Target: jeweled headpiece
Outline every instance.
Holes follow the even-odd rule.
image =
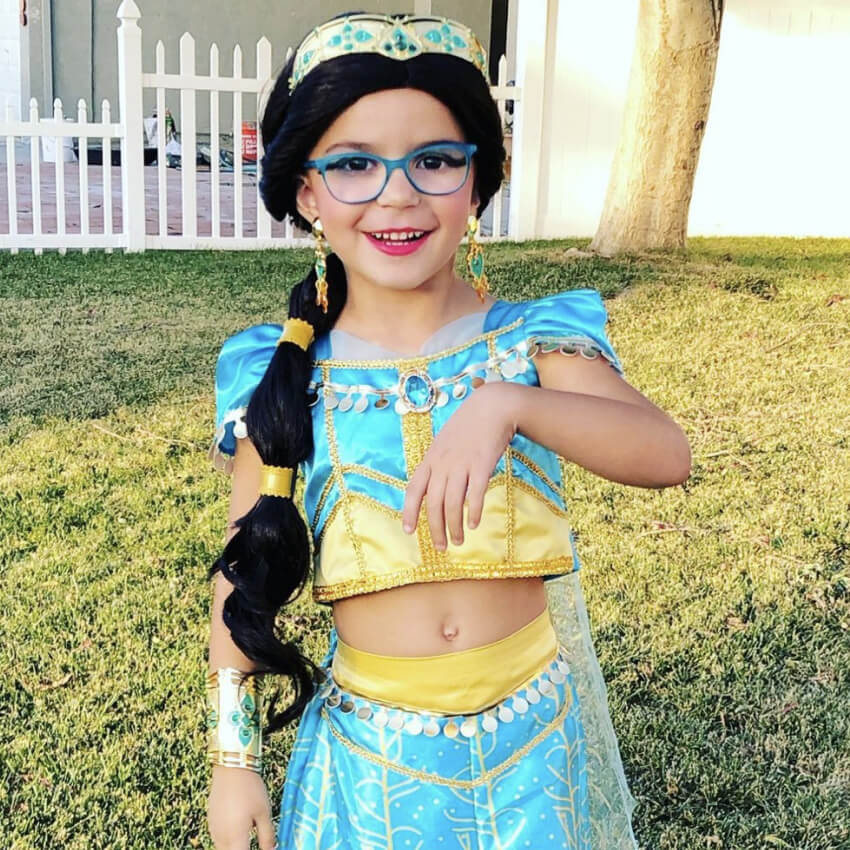
[[[481,71],[489,85],[486,54],[479,40],[469,28],[460,23],[444,17],[420,16],[409,15],[402,18],[373,14],[354,14],[332,20],[316,28],[304,38],[298,48],[289,82],[290,93],[309,72],[322,62],[335,57],[355,53],[377,53],[399,60],[406,60],[425,53],[434,53],[455,56],[470,62]]]

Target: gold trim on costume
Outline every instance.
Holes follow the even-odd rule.
[[[405,490],[409,483],[403,479],[388,475],[360,464],[343,464],[342,469],[343,473],[349,472],[358,474],[371,479],[388,485],[398,489]]]
[[[326,479],[319,497],[310,526],[312,534],[315,534],[316,529],[320,520],[321,514],[334,482],[335,478],[332,472]]]
[[[354,550],[358,572],[362,576],[368,572],[359,537],[355,532],[348,506],[347,490],[341,468],[333,417],[333,410],[325,406],[325,415],[326,433],[331,461],[332,474],[337,484],[339,492],[339,504],[342,509],[347,533]],[[322,369],[323,383],[329,379],[329,368],[326,364]]]
[[[403,447],[405,456],[407,475],[409,480],[422,461],[433,439],[431,415],[429,411],[410,412],[401,417]],[[433,567],[445,567],[447,563],[447,550],[438,551],[435,547],[431,534],[425,498],[420,505],[416,533],[422,563],[427,570]]]
[[[466,579],[487,579],[526,578],[565,574],[573,571],[573,553],[569,552],[563,556],[551,559],[507,566],[499,563],[485,562],[457,564],[447,563],[445,567],[426,570],[419,568],[407,568],[397,571],[340,582],[324,586],[314,586],[313,593],[314,601],[323,603],[366,593],[375,592],[411,584]]]
[[[532,472],[538,476],[553,492],[562,494],[561,488],[548,476],[544,470],[527,455],[515,448],[511,448],[513,455],[525,466]],[[566,499],[564,499],[564,504],[567,504]],[[562,472],[562,482],[563,480],[563,470]]]

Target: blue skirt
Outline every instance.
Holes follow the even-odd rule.
[[[399,709],[339,689],[330,673],[337,635],[332,630],[330,650],[323,664],[326,678],[302,716],[287,771],[281,802],[278,836],[280,850],[509,850],[549,848],[591,850],[586,744],[575,682],[563,649],[524,686],[484,712],[457,716]]]

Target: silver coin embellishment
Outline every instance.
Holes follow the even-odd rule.
[[[388,713],[384,709],[380,709],[373,715],[373,721],[375,725],[379,728],[383,728],[387,726],[389,719]]]
[[[514,714],[512,710],[506,705],[499,706],[498,715],[498,719],[503,722],[511,722],[514,718]]]
[[[527,689],[526,694],[526,698],[529,704],[533,705],[538,704],[541,700],[540,694],[537,689],[532,686]]]
[[[446,737],[453,739],[457,737],[459,733],[459,728],[457,724],[454,720],[449,720],[446,724],[443,731]]]
[[[357,718],[361,720],[369,720],[372,715],[372,709],[368,706],[362,706],[356,710],[356,714]]]
[[[482,722],[482,726],[485,731],[491,733],[496,731],[498,727],[498,723],[495,717],[488,714],[483,717]]]
[[[343,412],[350,410],[354,403],[351,395],[349,394],[344,397],[338,404],[338,409]]]
[[[364,412],[368,406],[368,399],[366,395],[362,395],[357,401],[354,405],[354,411],[358,413]]]
[[[418,735],[422,733],[424,728],[421,719],[415,715],[407,721],[404,727],[405,731],[413,735]]]
[[[462,399],[466,394],[467,390],[467,386],[462,382],[458,382],[453,386],[452,394],[455,399]]]
[[[424,734],[429,737],[434,737],[438,735],[440,731],[439,725],[435,719],[431,718],[424,724]]]
[[[444,390],[440,390],[437,396],[436,405],[438,407],[443,407],[448,403],[449,399],[449,395]]]
[[[394,731],[398,731],[401,730],[404,724],[404,720],[401,713],[396,713],[389,717],[388,727]]]
[[[518,696],[513,699],[513,707],[515,711],[519,714],[524,714],[528,711],[529,707],[528,703],[523,697]]]
[[[506,379],[510,379],[516,376],[519,370],[517,366],[517,360],[510,359],[502,362],[500,366],[500,372]]]
[[[477,729],[477,725],[475,719],[470,717],[465,719],[461,725],[460,730],[462,735],[468,738],[474,736]]]

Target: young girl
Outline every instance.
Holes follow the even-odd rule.
[[[218,850],[247,847],[252,827],[261,847],[372,850],[431,848],[636,848],[630,821],[634,803],[625,781],[576,573],[579,564],[565,510],[562,462],[571,461],[613,481],[658,488],[684,481],[691,465],[687,439],[672,420],[627,383],[605,332],[606,312],[597,292],[584,288],[515,304],[489,296],[475,225],[503,178],[504,151],[500,118],[489,91],[484,50],[466,26],[444,18],[352,14],[332,19],[307,35],[277,81],[263,115],[263,199],[277,220],[289,215],[317,238],[314,268],[292,291],[285,324],[257,324],[225,340],[216,369],[217,431],[210,456],[234,476],[227,545],[217,561],[209,659],[211,786],[208,824]],[[296,700],[268,723],[267,732],[301,715],[283,792],[277,836],[261,774],[259,705],[253,679],[268,671],[290,676]],[[309,534],[291,497],[296,471],[304,477],[304,507],[313,544],[312,595],[334,609],[329,653],[319,668],[275,635],[275,616],[304,586],[310,566]],[[470,283],[455,275],[455,254],[465,233]]]

